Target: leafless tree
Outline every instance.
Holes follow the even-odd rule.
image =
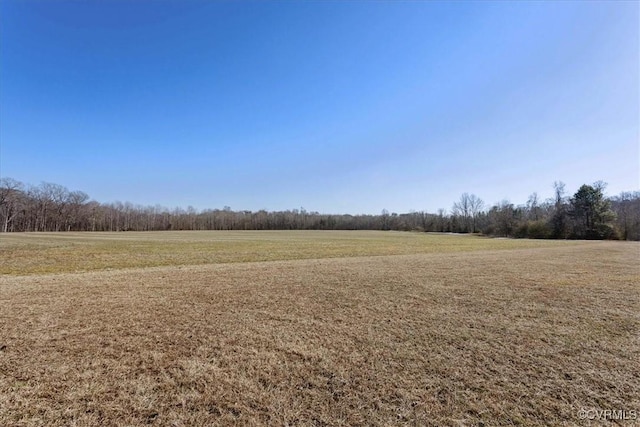
[[[620,237],[624,240],[640,240],[640,191],[636,191],[632,192],[623,192],[612,199],[612,208],[616,215],[616,224]]]
[[[535,192],[529,196],[527,203],[527,212],[530,220],[536,221],[540,219],[541,212],[540,211],[540,204],[538,194]]]
[[[452,208],[452,213],[457,216],[461,217],[463,227],[462,231],[467,232],[477,232],[477,220],[484,207],[484,202],[474,194],[463,193],[460,198],[459,201],[455,202]]]
[[[2,221],[2,226],[3,232],[7,232],[9,230],[9,226],[12,222],[18,213],[23,200],[22,194],[23,192],[23,184],[16,180],[9,178],[2,178],[0,181],[0,217]]]

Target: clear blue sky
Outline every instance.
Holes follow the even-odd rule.
[[[525,2],[211,1],[34,1],[0,0],[0,175],[29,183],[51,182],[87,192],[94,200],[183,207],[281,210],[298,208],[329,213],[369,213],[448,209],[463,192],[475,193],[489,205],[505,199],[520,205],[536,190],[543,199],[551,196],[553,181],[563,180],[572,194],[582,184],[602,180],[609,183],[608,194],[640,189],[639,123],[640,119],[639,2]]]

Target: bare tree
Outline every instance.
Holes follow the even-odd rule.
[[[455,202],[452,208],[453,215],[461,217],[463,226],[461,231],[468,232],[477,232],[477,220],[484,207],[484,201],[474,194],[463,193],[458,202]]]
[[[516,225],[516,210],[513,205],[507,200],[502,200],[499,205],[494,207],[495,217],[495,221],[497,225],[497,230],[498,234],[507,237],[513,236]]]
[[[65,227],[66,231],[71,231],[72,228],[76,228],[80,230],[85,229],[79,225],[79,222],[87,219],[84,210],[89,199],[89,196],[85,193],[81,191],[74,191],[67,194],[66,204]]]
[[[612,198],[612,208],[616,214],[616,224],[621,238],[625,240],[640,240],[640,191],[635,191],[633,192],[623,192],[618,196]]]
[[[551,220],[552,236],[555,238],[566,238],[568,231],[568,215],[567,213],[568,209],[565,196],[565,184],[559,180],[554,183],[554,193],[555,197],[554,202],[554,211]]]
[[[535,191],[529,197],[527,204],[527,211],[529,218],[534,221],[538,220],[540,216],[540,203],[538,195]]]
[[[474,194],[469,195],[469,203],[470,211],[472,219],[472,232],[475,233],[477,232],[477,222],[479,216],[483,210],[484,206],[484,201],[478,197]]]
[[[0,217],[2,220],[2,226],[3,232],[7,232],[9,230],[9,226],[19,212],[20,205],[22,201],[23,187],[24,187],[22,183],[16,180],[9,178],[2,178],[0,181]]]
[[[462,226],[460,231],[465,232],[469,232],[470,226],[471,211],[470,206],[469,193],[463,193],[460,197],[459,201],[455,202],[452,207],[452,214],[456,217],[460,217],[462,222]]]

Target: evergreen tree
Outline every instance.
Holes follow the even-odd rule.
[[[573,221],[573,237],[587,239],[600,239],[611,238],[614,233],[611,223],[615,219],[615,215],[611,209],[611,202],[604,197],[603,190],[606,184],[599,182],[592,186],[583,184],[571,199],[571,207],[569,213]]]

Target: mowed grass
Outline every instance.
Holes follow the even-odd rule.
[[[18,233],[0,234],[0,274],[17,275],[74,272],[145,267],[195,265],[263,261],[371,256],[492,250],[550,246],[549,241],[493,239],[474,238],[470,236],[416,233],[362,231],[343,232],[323,231],[200,231],[171,232],[89,233]],[[575,244],[575,242],[564,242],[560,244]]]
[[[0,426],[191,426],[230,425],[369,426],[590,425],[603,423],[580,418],[581,410],[620,410],[640,412],[640,245],[635,243],[526,241],[409,233],[279,232],[275,233],[200,233],[16,236],[9,243],[1,235],[3,255],[15,265],[37,265],[8,255],[32,245],[46,255],[61,249],[85,253],[114,243],[113,265],[81,263],[38,273],[33,267],[0,276]],[[190,245],[200,243],[209,257],[191,263],[196,253],[173,254],[167,249],[156,259],[151,248],[165,245],[187,251]],[[117,256],[132,257],[136,246],[148,251],[134,262],[119,261]],[[280,251],[272,262],[258,248]],[[635,425],[638,421],[626,420],[619,425]]]

